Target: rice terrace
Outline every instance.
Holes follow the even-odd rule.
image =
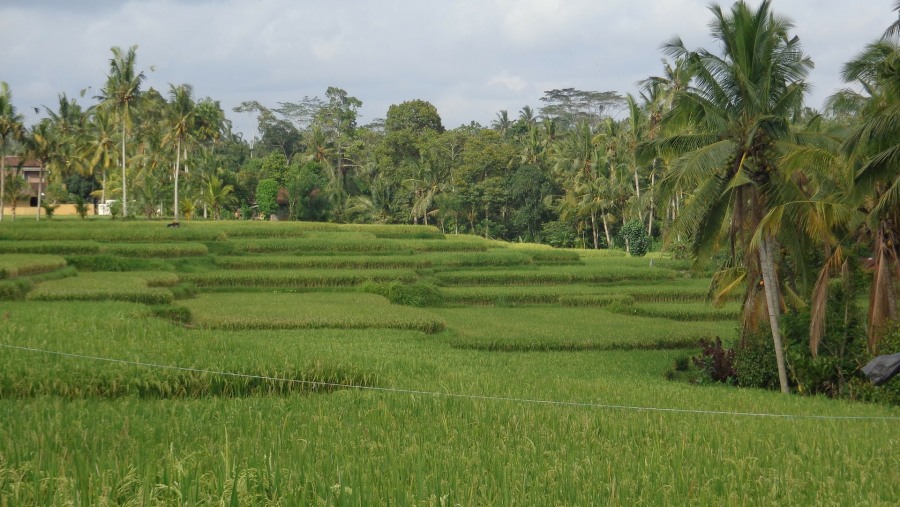
[[[552,504],[893,504],[900,494],[895,452],[900,412],[890,407],[713,385],[698,386],[665,378],[678,358],[695,353],[699,338],[733,338],[737,310],[732,302],[712,312],[704,303],[708,275],[691,271],[686,261],[627,257],[624,252],[554,249],[534,244],[509,244],[466,235],[443,235],[433,227],[225,221],[184,223],[179,229],[166,229],[161,222],[63,220],[5,223],[0,229],[2,320],[0,327],[0,497],[5,505],[134,503],[138,504],[427,505]]]
[[[0,6],[0,334],[0,506],[679,506],[900,506],[900,17],[900,0],[742,0],[705,6],[705,0],[584,2],[483,0],[346,2],[218,1],[39,2],[6,0]]]

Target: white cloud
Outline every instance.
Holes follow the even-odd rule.
[[[40,2],[9,0],[0,3],[0,33],[4,34],[3,56],[0,60],[0,78],[10,83],[17,107],[24,113],[32,105],[53,105],[59,92],[74,96],[89,85],[95,95],[105,78],[111,46],[139,45],[138,68],[149,71],[147,85],[166,90],[169,83],[191,83],[197,95],[219,99],[227,110],[244,100],[255,99],[268,104],[298,100],[305,95],[323,95],[328,85],[340,86],[363,101],[362,115],[368,119],[383,117],[390,104],[417,98],[434,102],[448,127],[475,121],[488,125],[500,108],[515,112],[527,104],[537,108],[543,91],[559,87],[636,92],[636,81],[661,71],[659,45],[678,33],[690,48],[703,47],[714,49],[708,35],[708,0],[450,0],[439,2],[411,0],[343,0],[330,2],[278,0],[133,0],[126,2]],[[804,47],[817,64],[810,78],[815,90],[809,101],[816,107],[840,84],[840,67],[895,19],[892,0],[853,2],[838,0],[774,0],[774,10],[793,18]]]
[[[509,75],[510,74],[504,72],[504,73],[493,77],[488,80],[488,86],[501,86],[506,88],[515,92],[520,92],[526,88],[527,84],[521,77]]]

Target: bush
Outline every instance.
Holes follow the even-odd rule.
[[[777,370],[775,351],[771,338],[769,334],[760,332],[751,335],[745,338],[744,343],[735,348],[734,367],[737,378],[737,384],[742,387],[750,387],[766,389],[776,389],[780,388]]]
[[[44,210],[46,217],[50,220],[54,215],[55,211],[59,206],[50,202],[44,201],[41,204],[41,206]]]
[[[700,342],[702,349],[700,355],[693,357],[692,361],[696,367],[700,370],[700,374],[698,378],[699,383],[719,382],[726,383],[734,383],[736,379],[736,374],[734,368],[735,351],[724,347],[720,338],[716,337],[715,341],[701,340]]]
[[[415,307],[438,306],[443,303],[443,298],[438,289],[431,285],[422,283],[417,283],[407,284],[397,281],[387,283],[380,283],[370,282],[363,285],[363,291],[366,292],[380,295],[388,299],[391,303],[396,304]]]
[[[560,248],[569,248],[574,247],[577,236],[574,228],[571,223],[564,221],[551,221],[543,224],[542,229],[543,238],[549,245]]]
[[[640,257],[645,255],[649,249],[650,244],[650,240],[647,235],[644,225],[640,220],[631,220],[622,227],[619,234],[625,244],[628,251],[632,256]]]

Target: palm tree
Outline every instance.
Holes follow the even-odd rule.
[[[113,56],[110,60],[110,69],[106,84],[97,98],[102,101],[102,105],[114,111],[121,125],[121,150],[122,182],[122,215],[127,217],[127,189],[126,156],[127,133],[132,121],[132,111],[140,97],[140,87],[145,78],[144,72],[135,73],[135,63],[137,46],[131,46],[126,53],[119,47],[110,48]]]
[[[508,110],[500,110],[496,115],[496,117],[491,126],[493,129],[498,131],[502,136],[506,136],[507,133],[512,124],[508,114]]]
[[[745,309],[756,300],[757,276],[761,275],[766,308],[773,339],[782,393],[789,392],[779,321],[781,298],[776,268],[778,249],[775,236],[767,233],[752,242],[753,233],[763,216],[791,191],[791,184],[780,172],[777,154],[778,144],[790,137],[790,119],[799,108],[808,86],[803,80],[812,66],[811,60],[803,54],[799,39],[788,35],[793,23],[771,12],[769,0],[764,0],[754,12],[743,0],[735,3],[728,14],[716,5],[710,7],[715,19],[711,24],[713,37],[721,44],[721,57],[706,50],[689,51],[677,36],[663,47],[668,56],[685,60],[695,78],[692,86],[676,95],[673,109],[664,117],[665,122],[682,127],[682,131],[649,143],[659,154],[676,156],[668,178],[697,190],[670,232],[692,237],[695,257],[725,245],[730,249],[730,262],[744,269],[746,285]]]
[[[874,277],[870,291],[868,320],[869,346],[874,349],[885,321],[898,319],[896,284],[900,282],[900,46],[894,41],[883,39],[870,45],[844,68],[843,75],[845,82],[860,84],[866,93],[862,94],[849,90],[842,91],[838,101],[858,104],[861,121],[845,139],[844,148],[846,155],[862,157],[863,163],[856,173],[857,200],[869,213],[868,227],[873,239]]]
[[[174,199],[173,204],[174,222],[178,222],[179,200],[179,178],[182,149],[191,134],[195,115],[195,104],[192,97],[192,86],[185,84],[177,86],[170,85],[170,101],[168,112],[168,119],[169,129],[163,141],[170,144],[175,143],[174,188]]]
[[[221,218],[221,210],[227,206],[233,205],[237,202],[237,198],[234,194],[234,189],[233,185],[225,184],[216,176],[210,176],[203,187],[201,198],[202,203],[213,210],[213,215],[217,221]]]
[[[32,158],[38,160],[40,165],[39,170],[37,200],[36,220],[39,221],[42,201],[43,187],[44,171],[48,163],[54,156],[58,148],[58,139],[50,121],[45,119],[32,127],[32,128],[25,138],[26,149],[25,150],[26,158]]]
[[[87,141],[84,147],[83,155],[90,167],[90,172],[94,173],[99,170],[101,174],[101,180],[100,201],[106,203],[107,175],[109,170],[115,163],[116,154],[115,127],[107,110],[100,108],[92,108],[88,110]]]
[[[12,103],[12,95],[6,82],[0,82],[0,222],[3,218],[5,190],[6,169],[5,164],[5,157],[9,144],[15,141],[21,136],[23,116],[16,113],[16,109]]]

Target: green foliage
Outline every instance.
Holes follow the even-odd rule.
[[[643,223],[637,220],[632,220],[623,225],[619,233],[621,239],[630,255],[637,257],[643,257],[647,252],[650,245],[650,240],[647,235],[645,227]]]
[[[860,311],[855,302],[854,291],[846,291],[840,280],[834,280],[829,289],[829,296],[825,306],[826,331],[816,357],[812,356],[809,343],[810,316],[808,311],[786,314],[782,320],[792,383],[801,394],[823,394],[833,397],[844,397],[848,396],[847,383],[857,372],[866,347],[865,334],[860,317]]]
[[[775,390],[779,389],[779,382],[775,359],[775,352],[770,334],[766,332],[756,332],[748,335],[735,349],[734,367],[737,377],[738,386]]]
[[[264,179],[259,181],[256,192],[256,199],[258,211],[263,219],[267,219],[278,211],[278,205],[277,200],[279,185],[277,181],[273,179]]]
[[[89,206],[81,195],[76,195],[74,198],[75,206],[75,210],[79,217],[84,220],[89,210]]]
[[[554,220],[546,222],[542,225],[542,234],[543,238],[549,245],[560,248],[571,248],[576,245],[577,235],[574,227],[567,221]]]
[[[52,219],[54,215],[56,210],[60,205],[54,203],[47,200],[41,201],[41,207],[44,211],[46,218]]]
[[[407,306],[418,307],[440,306],[443,302],[443,297],[440,291],[432,285],[420,282],[414,283],[404,283],[397,281],[384,283],[368,282],[362,286],[362,291],[386,297],[391,303]]]

